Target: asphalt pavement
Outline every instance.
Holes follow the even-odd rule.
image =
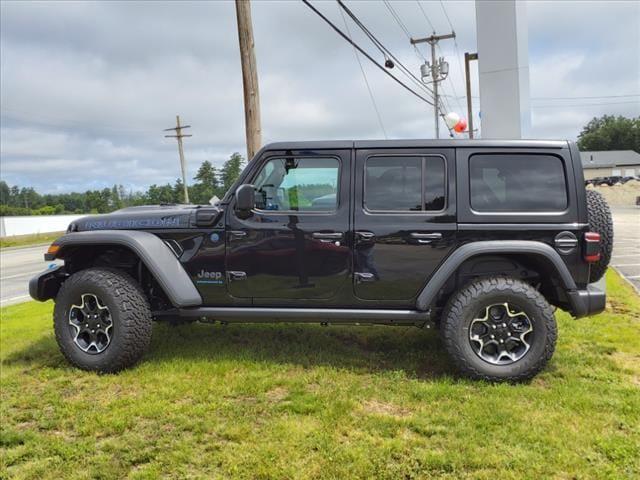
[[[48,245],[40,245],[24,248],[10,248],[0,250],[0,307],[29,300],[28,289],[28,282],[31,277],[47,268],[52,262],[45,262],[43,257]],[[613,208],[614,230],[614,246],[611,265],[640,292],[640,208],[633,207],[625,208]]]
[[[48,247],[48,244],[22,248],[9,248],[0,250],[0,306],[4,306],[22,302],[30,299],[28,292],[28,282],[31,277],[47,268],[52,262],[45,262],[43,256]]]
[[[612,211],[614,223],[614,245],[612,257],[610,264],[640,293],[640,208],[636,207],[614,207]]]

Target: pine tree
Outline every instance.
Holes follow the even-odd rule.
[[[221,174],[224,192],[228,191],[233,184],[237,179],[242,171],[245,161],[243,157],[237,152],[234,152],[231,156],[224,164],[222,168]]]

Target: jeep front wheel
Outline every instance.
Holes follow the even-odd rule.
[[[443,313],[441,331],[446,349],[460,370],[468,376],[492,381],[521,381],[531,378],[542,369],[553,355],[557,334],[557,328],[552,309],[541,294],[527,283],[508,277],[493,277],[476,280],[452,295]]]
[[[57,342],[65,358],[78,368],[106,373],[119,371],[136,363],[149,346],[152,329],[152,318],[148,300],[137,283],[126,273],[115,270],[100,268],[91,268],[73,274],[65,281],[57,295],[54,313],[54,328]]]

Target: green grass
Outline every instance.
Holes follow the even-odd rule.
[[[6,237],[0,238],[0,248],[15,247],[23,247],[35,245],[51,243],[65,233],[63,232],[53,232],[51,233],[44,233]]]
[[[560,333],[557,351],[548,368],[527,385],[495,385],[458,378],[448,363],[434,332],[390,327],[327,327],[299,325],[155,325],[152,349],[138,367],[115,375],[100,375],[73,370],[59,354],[51,329],[51,304],[27,303],[3,309],[0,326],[1,392],[0,477],[5,478],[397,478],[638,478],[640,467],[640,298],[613,271],[608,274],[610,304],[606,314],[574,321],[566,313],[558,313]]]

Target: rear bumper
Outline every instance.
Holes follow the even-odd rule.
[[[586,289],[569,292],[569,297],[572,308],[571,314],[577,318],[598,314],[605,310],[606,304],[606,284],[604,276],[600,281],[587,285]]]
[[[58,291],[62,283],[67,276],[63,266],[59,265],[56,265],[44,271],[32,278],[29,282],[29,293],[32,298],[38,301],[45,301],[56,297]]]

